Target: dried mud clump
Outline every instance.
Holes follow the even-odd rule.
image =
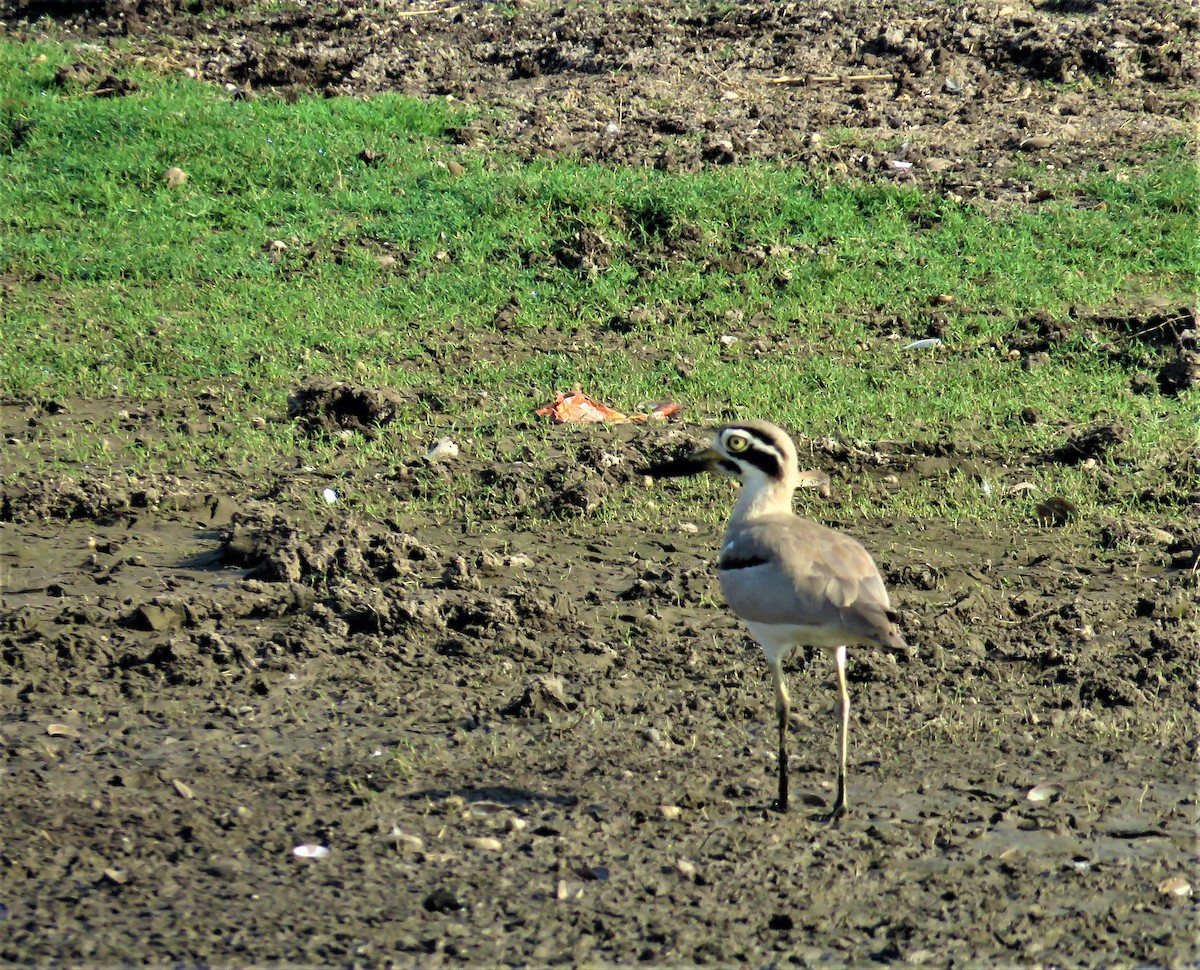
[[[543,718],[548,719],[556,713],[572,709],[576,705],[567,697],[563,678],[547,675],[538,677],[525,687],[519,695],[500,709],[499,713],[504,716],[530,718]]]
[[[132,517],[139,510],[157,506],[169,497],[175,507],[191,504],[178,495],[168,496],[163,489],[150,485],[143,486],[134,480],[124,483],[95,479],[73,479],[65,477],[35,478],[26,485],[11,485],[0,494],[0,522],[27,522],[39,520],[64,520],[69,521],[99,519],[116,516]]]
[[[370,436],[397,417],[403,404],[401,396],[390,388],[367,388],[345,383],[316,379],[297,387],[289,396],[288,415],[311,431],[333,434],[348,431],[358,431]]]
[[[292,522],[277,516],[263,518],[238,514],[222,537],[222,556],[225,564],[248,569],[247,578],[286,583],[313,582],[331,576],[381,581],[414,576],[416,563],[435,564],[439,558],[436,552],[410,536],[394,532],[384,524],[330,521],[318,535],[312,537]]]

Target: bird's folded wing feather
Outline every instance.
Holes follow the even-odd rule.
[[[729,532],[718,563],[721,585],[731,609],[748,622],[842,627],[848,642],[875,642],[904,650],[904,643],[897,632],[887,593],[877,568],[867,551],[851,537],[809,521],[788,515],[734,527]]]

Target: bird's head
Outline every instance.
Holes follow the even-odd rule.
[[[680,477],[696,475],[706,471],[738,479],[745,485],[757,490],[773,486],[795,488],[797,463],[795,447],[790,437],[779,427],[764,421],[744,421],[719,427],[708,446],[691,454],[652,465],[645,472],[655,477]]]

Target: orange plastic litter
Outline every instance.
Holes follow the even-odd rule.
[[[589,397],[577,389],[566,394],[558,393],[555,402],[537,409],[535,413],[540,416],[550,416],[555,423],[585,423],[637,421],[642,422],[652,419],[662,419],[681,411],[681,406],[675,403],[667,403],[660,405],[648,414],[627,415]]]

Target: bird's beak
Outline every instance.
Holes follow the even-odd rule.
[[[645,468],[641,469],[642,473],[657,478],[680,477],[689,477],[713,470],[721,455],[710,446],[688,455],[684,455],[652,464]]]

